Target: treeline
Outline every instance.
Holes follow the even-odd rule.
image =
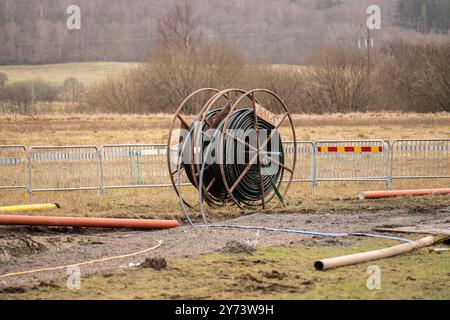
[[[129,72],[118,78],[111,79],[89,89],[80,105],[80,111],[96,113],[173,113],[180,102],[190,93],[199,88],[206,87],[225,88],[229,87],[252,88],[266,88],[277,92],[285,101],[292,112],[314,114],[333,113],[394,111],[415,112],[450,112],[450,44],[414,44],[402,41],[387,43],[374,59],[369,76],[366,57],[359,51],[336,45],[323,48],[310,58],[307,66],[285,66],[252,64],[234,50],[212,45],[204,45],[189,49],[180,48],[165,50],[154,56],[137,70]],[[193,109],[192,113],[199,112]]]
[[[422,36],[404,40],[394,34],[371,52],[370,64],[365,50],[360,50],[339,38],[305,51],[302,65],[273,65],[271,59],[257,59],[246,51],[248,43],[241,50],[216,39],[205,37],[204,22],[190,2],[183,2],[170,9],[156,21],[154,28],[159,36],[158,41],[154,42],[148,56],[140,67],[86,88],[76,79],[67,79],[62,86],[56,86],[40,81],[29,81],[9,83],[6,74],[0,74],[0,106],[2,111],[27,113],[34,112],[29,106],[39,101],[64,101],[78,112],[151,113],[172,113],[178,105],[188,94],[202,87],[214,87],[218,88],[237,87],[245,89],[261,87],[277,92],[295,113],[320,113],[382,111],[450,112],[450,42]],[[247,5],[254,0],[244,0],[240,5],[248,12]],[[333,4],[332,8],[342,7],[346,3]]]
[[[159,29],[165,40],[154,54],[136,70],[130,71],[120,77],[111,79],[89,89],[84,96],[81,107],[86,112],[143,113],[174,112],[181,101],[192,92],[203,87],[213,87],[221,89],[229,87],[252,88],[266,88],[278,93],[295,113],[325,113],[379,111],[383,110],[427,112],[450,111],[450,43],[428,42],[417,44],[398,39],[388,42],[369,60],[363,51],[345,46],[339,43],[323,47],[310,55],[303,66],[274,65],[253,62],[234,49],[211,42],[205,42],[198,38],[198,24],[192,16],[191,8],[187,5],[183,7],[178,6],[161,21]]]
[[[185,0],[39,0],[0,0],[0,64],[36,64],[81,61],[144,61],[153,50],[157,47],[162,35],[158,32],[159,19],[166,14],[175,3],[181,4]],[[302,63],[307,56],[324,45],[339,42],[351,47],[357,47],[357,41],[366,31],[361,27],[367,19],[366,8],[374,1],[368,0],[347,1],[335,0],[279,0],[275,1],[257,0],[190,0],[195,18],[200,20],[200,35],[203,39],[222,44],[240,51],[247,57],[264,59],[274,63]],[[81,30],[68,30],[66,24],[68,5],[77,4],[81,10]],[[384,27],[389,27],[392,21],[391,13],[395,11],[395,0],[378,0],[377,3],[382,7]],[[377,37],[377,44],[386,36],[382,31]]]
[[[406,27],[413,28],[420,32],[442,32],[447,33],[450,28],[450,0],[398,0],[397,7],[397,23],[402,26]]]

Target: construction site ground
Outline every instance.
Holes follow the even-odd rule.
[[[427,248],[401,256],[323,272],[315,271],[313,266],[314,260],[396,245],[398,241],[360,237],[325,237],[258,231],[183,225],[174,229],[150,231],[2,226],[0,233],[0,274],[52,267],[63,266],[141,251],[154,246],[162,239],[162,246],[141,255],[81,266],[79,288],[70,287],[71,275],[67,268],[57,270],[0,278],[0,299],[64,299],[101,298],[204,299],[218,298],[293,299],[342,298],[360,299],[385,298],[427,299],[450,299],[450,260],[448,252],[432,253]],[[215,218],[214,223],[282,228],[326,232],[364,232],[377,233],[373,230],[406,227],[420,233],[383,233],[387,235],[418,239],[428,232],[441,235],[450,234],[450,205],[434,206],[415,206],[386,210],[364,210],[312,211],[297,213],[260,213],[225,219]],[[367,287],[368,269],[372,265],[379,266],[381,273],[381,288],[372,290]]]

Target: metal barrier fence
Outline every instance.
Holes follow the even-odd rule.
[[[386,141],[380,140],[361,140],[359,141],[354,140],[350,141],[316,141],[313,155],[314,161],[313,185],[315,185],[320,181],[385,181],[388,186],[390,182],[389,173],[389,145]]]
[[[167,154],[166,145],[146,144],[133,145],[105,145],[100,148],[100,157],[102,172],[102,181],[101,186],[102,190],[106,189],[119,188],[159,187],[170,186],[170,179],[166,168]]]
[[[19,145],[6,145],[4,146],[0,146],[0,189],[14,189],[25,188],[27,187],[26,170],[26,165],[27,161],[26,156],[26,150],[25,146]]]
[[[296,168],[293,180],[293,182],[313,182],[313,157],[314,143],[306,141],[301,141],[297,143],[297,149]],[[294,154],[294,142],[290,141],[286,142],[283,142],[283,146],[285,154],[286,160],[288,163],[292,163],[292,158]]]
[[[167,187],[171,185],[167,171],[166,156],[166,145],[158,144],[130,144],[126,145],[105,145],[98,149],[94,146],[29,147],[28,153],[24,146],[0,146],[0,190],[26,188],[30,192],[77,190],[98,190],[101,194],[105,189],[124,188]],[[450,178],[450,139],[411,139],[407,140],[395,140],[391,145],[386,140],[369,140],[297,142],[297,160],[294,182],[310,182],[315,186],[322,181],[385,181],[388,187],[393,179]],[[283,142],[286,159],[292,159],[294,148],[293,142]],[[181,183],[187,184],[186,180]]]
[[[99,190],[101,169],[98,159],[98,151],[96,146],[64,146],[58,147],[44,146],[42,147],[30,147],[28,154],[28,192],[57,191],[86,190]]]
[[[391,154],[390,175],[392,179],[407,179],[430,178],[450,178],[450,139],[418,139],[410,140],[404,139],[394,141],[391,146]]]

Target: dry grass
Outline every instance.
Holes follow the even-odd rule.
[[[97,145],[119,143],[166,143],[172,116],[163,114],[147,115],[116,115],[104,114],[96,115],[74,114],[66,115],[62,114],[30,116],[0,114],[0,144],[49,145],[75,145],[84,144]],[[313,115],[294,115],[294,122],[298,140],[341,139],[385,139],[446,137],[450,136],[450,113],[427,114],[375,113],[363,114],[353,114]]]
[[[5,72],[8,76],[10,82],[12,83],[26,80],[37,79],[50,82],[56,85],[59,85],[63,83],[66,78],[73,77],[81,81],[85,85],[89,85],[108,77],[121,75],[120,74],[124,71],[137,66],[137,63],[111,62],[86,62],[82,63],[66,63],[62,64],[34,65],[0,66],[0,72]]]
[[[4,115],[0,115],[0,144],[49,145],[97,145],[117,143],[165,143],[172,118],[164,114],[139,116],[135,115],[61,115],[56,114],[33,117]],[[298,140],[333,139],[389,139],[413,137],[450,137],[450,114],[414,114],[380,113],[378,114],[342,114],[318,116],[298,115],[294,117]],[[33,203],[48,202],[61,202],[63,209],[48,213],[53,214],[92,216],[174,217],[179,215],[178,203],[173,191],[168,188],[125,190],[108,190],[103,197],[99,197],[95,191],[35,193],[31,199]],[[316,190],[306,183],[294,185],[288,196],[289,207],[287,211],[354,209],[368,210],[386,207],[412,206],[412,207],[429,205],[438,206],[450,204],[450,197],[434,197],[415,199],[402,199],[383,201],[361,202],[355,199],[361,190],[385,189],[384,183],[356,183],[340,182],[338,183],[321,183]],[[448,187],[449,180],[410,181],[396,182],[393,188],[436,187]],[[0,205],[9,205],[17,203],[25,203],[29,201],[24,195],[24,191],[0,191]],[[209,213],[213,216],[239,214],[238,210],[230,208]],[[193,197],[197,196],[192,190],[185,192]]]

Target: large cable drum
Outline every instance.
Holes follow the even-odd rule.
[[[266,197],[273,189],[273,184],[278,185],[283,179],[284,168],[276,164],[271,163],[270,160],[263,159],[265,155],[276,156],[280,163],[284,163],[284,153],[281,139],[279,134],[276,134],[269,139],[265,151],[261,151],[261,159],[251,163],[252,159],[257,157],[257,151],[250,148],[251,145],[248,138],[252,136],[252,132],[256,133],[255,122],[255,117],[252,108],[245,108],[234,111],[229,120],[226,130],[234,132],[234,135],[225,135],[224,145],[224,149],[222,154],[224,166],[224,176],[228,185],[231,186],[236,185],[232,192],[233,196],[241,203],[252,205],[254,201],[258,202],[262,197]],[[275,127],[257,116],[257,127],[259,131],[268,134],[263,138],[268,138]],[[245,141],[247,144],[239,143],[236,141]],[[243,178],[237,183],[239,176]],[[261,142],[263,136],[260,134],[260,140]],[[239,161],[241,157],[243,161]]]
[[[296,155],[296,137],[292,119],[285,105],[277,95],[269,90],[261,89],[246,91],[239,89],[229,89],[221,91],[214,89],[201,89],[190,95],[180,106],[174,118],[168,141],[168,160],[169,172],[174,189],[180,199],[181,204],[192,208],[198,205],[203,209],[203,201],[213,207],[219,207],[233,202],[240,208],[260,206],[265,209],[272,200],[277,199],[277,204],[282,203],[292,181],[295,169]],[[202,104],[198,104],[195,115],[186,113],[184,107],[192,97],[205,93],[210,96],[203,98]],[[190,201],[181,187],[187,184],[194,186],[199,191],[199,201]],[[284,151],[283,141],[288,141],[291,151],[288,156]]]

